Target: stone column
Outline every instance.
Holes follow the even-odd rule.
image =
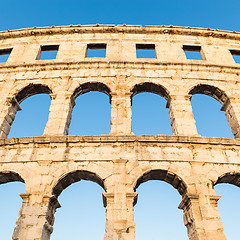
[[[187,189],[187,193],[183,194],[182,202],[180,203],[179,208],[184,210],[184,223],[188,230],[188,235],[190,240],[227,240],[223,232],[223,225],[220,219],[220,214],[217,208],[217,202],[222,196],[216,195],[211,182],[206,176],[204,169],[204,163],[200,162],[192,162],[191,171],[191,178],[189,179],[190,183],[188,185]]]
[[[136,197],[138,193],[132,192],[128,192],[129,189],[127,185],[127,179],[126,166],[127,160],[121,159],[115,159],[114,162],[114,167],[113,184],[111,188],[111,193],[103,193],[106,210],[106,229],[105,240],[135,240],[135,226],[133,212],[133,204]]]
[[[104,193],[103,192],[104,204],[106,208],[106,231],[105,235],[104,240],[135,240],[135,227],[133,209],[133,204],[137,195],[137,193],[126,193],[124,197],[124,201],[121,201],[121,200],[116,196],[120,194]],[[121,196],[122,200],[123,200],[123,196]]]
[[[11,98],[11,92],[14,87],[14,80],[8,79],[7,84],[1,84],[1,91],[0,96],[1,94],[0,105],[0,138],[7,138],[8,135],[11,128],[11,126],[15,118],[16,112],[21,109],[18,102],[17,101],[13,96]]]
[[[170,116],[173,133],[175,135],[194,136],[198,136],[198,135],[193,114],[192,112],[192,108],[190,100],[191,96],[189,95],[183,96],[185,95],[171,95],[168,100],[167,105],[168,108],[169,106],[169,116]]]
[[[0,119],[1,123],[0,128],[0,137],[3,138],[7,138],[11,128],[11,126],[15,118],[17,111],[21,110],[20,105],[16,99],[15,97],[13,98],[7,98],[6,104],[4,109],[3,110],[0,115]]]
[[[56,208],[60,207],[60,206],[57,200],[54,196],[47,196],[41,197],[41,194],[34,193],[36,194],[20,194],[23,200],[22,207],[19,214],[19,218],[16,223],[17,224],[13,234],[13,240],[50,240],[50,235],[53,231],[54,215]]]
[[[51,101],[51,105],[49,111],[49,117],[44,131],[44,135],[67,135],[69,130],[70,123],[72,115],[72,109],[75,104],[73,100],[71,99],[71,95],[67,94],[63,92],[57,92],[59,93],[55,95],[53,94],[50,95],[52,100]]]
[[[188,232],[189,240],[227,240],[223,232],[223,226],[220,220],[220,215],[217,209],[217,202],[221,196],[217,195],[192,194],[189,193],[183,196],[183,199],[179,206],[180,209],[183,209],[184,213],[184,223],[187,228]]]
[[[118,92],[120,93],[111,93],[111,134],[116,135],[127,135],[131,134],[131,115],[132,117],[131,108],[131,93],[122,93]]]
[[[236,138],[240,138],[240,99],[238,98],[229,98],[231,99],[227,99],[226,101],[223,105],[221,109],[223,111],[225,111],[225,114],[229,125],[232,129],[233,134]]]

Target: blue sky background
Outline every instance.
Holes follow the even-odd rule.
[[[208,0],[196,1],[185,0],[179,1],[144,0],[132,1],[103,1],[51,0],[45,1],[9,0],[1,2],[0,30],[26,28],[35,26],[39,27],[78,24],[116,24],[157,25],[169,25],[214,28],[218,29],[240,31],[240,23],[239,19],[240,1],[236,0],[222,1],[212,1]],[[103,240],[105,219],[105,210],[102,204],[102,188],[95,183],[83,181],[72,185],[62,192],[59,198],[62,208],[57,210],[55,217],[54,231],[50,240],[80,239],[89,240]],[[158,181],[150,181],[138,187],[139,197],[138,202],[135,208],[136,240],[155,240],[159,239],[172,240],[187,240],[187,232],[182,220],[182,211],[177,208],[181,200],[179,193],[171,185]],[[108,96],[102,93],[91,92],[78,97],[73,112],[73,116],[70,128],[70,134],[107,134],[110,130],[110,106]],[[134,96],[132,109],[133,115],[132,121],[133,131],[136,135],[143,134],[172,134],[168,112],[165,99],[157,95],[148,93],[142,93]],[[41,94],[26,99],[21,105],[23,110],[18,112],[10,133],[9,137],[32,136],[42,135],[48,116],[48,111],[50,104],[49,95]],[[223,112],[220,111],[221,105],[215,100],[210,97],[196,94],[192,99],[193,111],[199,134],[210,137],[233,137]],[[10,240],[21,203],[20,193],[25,193],[24,183],[8,183],[0,186],[0,225],[1,239]],[[219,209],[228,240],[239,240],[240,191],[237,187],[226,184],[221,184],[215,187],[216,193],[224,195],[219,202]]]
[[[223,1],[211,0],[192,1],[188,0],[171,0],[167,1],[155,0],[131,0],[127,1],[105,0],[101,1],[93,0],[86,1],[72,0],[48,0],[36,1],[25,0],[19,1],[15,0],[1,1],[1,15],[0,30],[24,28],[36,26],[68,25],[73,24],[126,24],[149,25],[170,25],[200,27],[206,27],[230,30],[240,31],[239,20],[239,14],[240,2],[236,0]]]

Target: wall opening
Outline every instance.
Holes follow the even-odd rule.
[[[36,60],[51,60],[56,59],[59,48],[59,45],[43,45],[45,46],[41,46],[40,49],[39,53]]]
[[[183,48],[185,54],[187,59],[192,60],[202,60],[205,58],[201,55],[203,55],[202,53],[201,46],[196,46],[184,45]]]
[[[16,222],[18,218],[19,211],[22,205],[22,198],[18,195],[26,192],[25,187],[24,181],[17,174],[10,172],[8,173],[0,173],[0,221],[0,225],[1,239],[12,239],[13,232],[15,227],[16,227]]]
[[[194,117],[199,134],[206,137],[219,137],[234,138],[232,130],[228,123],[227,119],[225,115],[223,110],[223,106],[228,100],[227,96],[223,92],[216,88],[211,86],[205,85],[199,85],[190,91],[191,94],[193,94],[191,101]]]
[[[18,111],[11,127],[10,132],[7,138],[20,137],[39,136],[43,135],[44,130],[47,122],[49,113],[49,109],[51,102],[51,100],[49,94],[37,94],[29,97],[20,103],[20,105],[21,111]]]
[[[55,240],[65,240],[70,238],[73,239],[85,239],[90,240],[103,239],[105,231],[105,208],[103,207],[102,194],[103,190],[98,184],[83,180],[73,184],[63,191],[58,200],[61,205],[61,208],[58,208],[55,214],[55,218],[54,229],[50,239]]]
[[[164,134],[172,134],[172,130],[168,110],[166,107],[167,102],[166,99],[168,95],[165,89],[158,85],[153,84],[149,83],[144,83],[135,86],[132,90],[132,132],[136,135],[147,134],[151,135]]]
[[[230,54],[231,53],[233,58],[236,64],[237,62],[239,65],[240,61],[240,51],[238,50],[230,50]]]
[[[240,208],[239,204],[240,200],[240,174],[232,174],[228,173],[220,178],[219,178],[214,188],[216,194],[221,195],[223,195],[222,196],[218,202],[218,209],[220,213],[221,217],[221,220],[223,224],[225,234],[227,239],[236,240],[240,239],[239,238],[239,222]]]
[[[97,43],[93,44],[88,44],[87,46],[86,57],[89,58],[97,57],[98,58],[105,58],[106,56],[106,52],[107,44],[103,43]]]
[[[155,45],[156,44],[136,44],[136,54],[137,58],[156,58]]]
[[[0,63],[8,62],[7,61],[12,51],[12,48],[8,48],[10,49],[0,49]]]
[[[181,239],[188,239],[187,234],[187,230],[183,222],[183,212],[178,207],[181,201],[181,195],[187,190],[181,179],[174,174],[169,173],[166,171],[154,170],[144,175],[137,182],[138,201],[134,208],[134,215],[136,234],[136,240],[155,239],[166,239],[170,240]],[[175,187],[178,191],[178,192],[174,189]],[[169,185],[170,183],[174,188]]]
[[[73,239],[85,239],[92,240],[104,238],[106,217],[105,216],[105,209],[103,206],[102,193],[104,190],[104,182],[94,173],[86,171],[76,171],[68,174],[61,179],[56,185],[53,190],[53,194],[57,197],[61,207],[56,210],[55,217],[54,229],[50,239],[57,240],[62,240],[69,239],[69,235]]]
[[[111,111],[110,96],[110,91],[104,84],[100,83],[86,83],[77,88],[72,97],[74,103],[75,100],[76,105],[73,109],[72,114],[72,119],[70,125],[69,131],[69,135],[95,135],[110,134]]]

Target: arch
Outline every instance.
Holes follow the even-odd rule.
[[[138,178],[134,185],[134,191],[136,191],[136,190],[140,185],[141,184],[150,180],[159,180],[164,181],[170,184],[171,185],[182,195],[187,192],[187,186],[183,180],[176,174],[170,171],[166,170],[158,169],[154,169],[156,170],[151,170],[147,172],[146,172],[141,176]]]
[[[44,93],[48,94],[52,94],[52,90],[46,85],[40,84],[35,84],[31,83],[24,87],[16,93],[10,99],[8,103],[7,102],[8,106],[7,113],[1,124],[0,131],[0,137],[6,138],[10,132],[11,126],[15,118],[16,114],[17,111],[21,110],[20,105],[20,103],[26,99],[27,98],[34,95]]]
[[[224,234],[226,235],[227,239],[238,239],[239,233],[239,227],[237,223],[238,222],[239,214],[238,214],[240,209],[239,205],[240,193],[240,172],[225,172],[225,173],[221,175],[216,179],[218,180],[213,181],[214,192],[217,192],[215,193],[221,196],[220,200],[218,201],[217,208],[219,212],[221,219],[222,224],[223,222]]]
[[[131,90],[132,120],[132,132],[137,135],[148,134],[146,135],[167,134],[172,134],[171,121],[169,113],[167,109],[168,105],[169,94],[167,90],[161,85],[149,82],[143,82],[145,83],[136,84]]]
[[[57,224],[57,222],[53,225],[54,221],[51,222],[51,226],[54,226],[55,230],[54,233],[54,237],[60,237],[66,233],[70,233],[75,235],[76,237],[80,234],[89,236],[93,236],[89,232],[85,231],[91,224],[95,224],[93,228],[99,235],[99,226],[101,226],[101,234],[105,235],[104,234],[105,226],[105,210],[103,205],[101,206],[102,195],[102,191],[100,187],[93,183],[94,182],[101,186],[105,191],[104,181],[95,173],[84,170],[77,170],[66,174],[60,178],[57,183],[52,190],[53,198],[56,202],[60,201],[59,208],[62,204],[65,206],[61,211],[57,211],[55,216],[55,209],[52,209],[49,204],[49,210],[54,217],[53,219],[59,222],[63,221],[65,225],[64,233],[60,231],[62,231],[62,224]],[[70,196],[74,196],[74,200],[70,202],[65,198],[71,194]],[[77,223],[85,228],[79,231],[79,225],[77,226],[75,218],[78,217]],[[79,182],[83,180],[91,181],[91,184],[87,183]],[[80,185],[83,191],[76,191]],[[101,218],[99,218],[99,214],[98,210],[101,211]],[[66,225],[66,217],[70,219]],[[78,183],[74,186],[69,186],[74,183]],[[72,230],[73,225],[77,231]],[[60,196],[61,192],[66,189],[62,195]],[[72,195],[73,188],[75,195]],[[73,209],[74,206],[74,213],[72,213]],[[93,186],[94,188],[90,187]]]
[[[15,181],[25,183],[25,181],[23,179],[18,173],[10,171],[4,172],[0,171],[0,184],[3,184],[11,182],[17,182]]]
[[[165,229],[171,229],[173,221],[175,223],[179,231],[180,236],[184,238],[186,235],[186,230],[183,223],[180,222],[182,218],[182,212],[178,208],[179,201],[181,201],[181,196],[184,195],[186,193],[187,189],[186,185],[182,179],[176,174],[168,170],[158,169],[154,169],[156,170],[151,170],[144,173],[139,177],[135,183],[134,187],[134,191],[143,183],[147,182],[151,180],[158,180],[162,181],[162,183],[158,182],[159,183],[151,181],[153,185],[144,186],[144,191],[139,190],[139,194],[142,194],[141,202],[144,203],[144,198],[147,199],[146,195],[144,196],[143,192],[147,191],[147,197],[152,191],[154,185],[154,189],[158,186],[163,186],[163,182],[167,183],[173,186],[181,195],[180,197],[176,191],[172,189],[166,190],[168,194],[164,191],[155,191],[155,195],[151,195],[153,199],[157,199],[159,201],[146,201],[145,204],[138,206],[140,207],[137,211],[146,211],[152,213],[147,215],[147,219],[152,218],[154,223],[158,222],[157,215],[162,214],[165,218],[170,216],[171,221],[164,221],[162,218],[162,222],[159,222],[158,225],[151,224],[151,222],[144,220],[146,215],[137,215],[136,211],[135,214],[136,232],[140,235],[144,234],[144,232],[140,232],[143,228],[146,233],[146,230],[150,232],[150,236],[153,237],[151,234],[155,236],[160,235],[159,226],[163,225]],[[170,205],[169,198],[170,196],[176,200],[173,205],[172,201]],[[134,205],[138,202],[136,197],[134,200]],[[152,229],[147,227],[150,223],[153,227]],[[165,236],[167,233],[161,230],[161,233]],[[170,195],[171,191],[175,194],[174,197]],[[164,208],[169,209],[166,214],[166,212],[164,212]],[[177,215],[176,219],[172,219],[171,217]],[[161,194],[163,198],[159,198]],[[135,210],[138,209],[136,205]],[[138,226],[142,226],[138,228]],[[140,198],[139,203],[140,205]]]
[[[145,83],[136,84],[131,90],[131,94],[132,92],[131,98],[133,98],[136,94],[144,92],[154,93],[159,95],[167,100],[168,100],[169,94],[168,90],[161,85],[160,85],[153,83],[147,82],[143,82]]]
[[[73,183],[77,182],[81,180],[85,180],[92,181],[97,183],[105,190],[104,180],[102,179],[95,173],[84,170],[78,170],[66,174],[61,178],[58,181],[55,185],[52,190],[52,194],[56,196],[57,198],[61,193],[61,192]]]
[[[225,183],[232,184],[238,187],[240,187],[240,173],[235,173],[227,172],[229,173],[225,173],[219,177],[218,177],[217,181],[214,182],[213,185],[214,186],[220,183]]]
[[[229,99],[225,92],[217,87],[211,85],[205,84],[200,84],[195,86],[189,91],[190,96],[191,95],[198,94],[204,94],[212,97],[218,101],[222,104],[226,103]]]
[[[108,134],[108,132],[109,131],[110,133],[110,110],[109,103],[111,104],[111,93],[110,88],[106,85],[100,82],[86,82],[77,87],[71,97],[70,102],[67,125],[68,132],[72,130],[72,126],[77,126],[76,121],[75,121],[73,125],[71,125],[71,121],[74,113],[73,109],[76,103],[75,100],[81,95],[91,92],[96,92],[89,98],[93,99],[97,96],[99,97],[98,93],[100,92],[101,95],[105,95],[104,96],[100,96],[105,98],[104,101],[108,106],[109,108],[108,112],[104,115],[102,116],[108,117],[109,121],[104,121],[104,123],[108,123],[108,131],[106,131],[102,131],[106,126],[102,127],[102,126],[98,127],[96,133],[90,133],[90,134],[86,131],[90,129],[91,128],[87,128],[83,129],[86,130],[85,134],[88,135],[97,135]],[[92,121],[89,121],[90,119],[85,119],[90,116],[86,113],[82,119],[83,120],[84,119],[86,124]],[[91,104],[91,101],[86,101],[84,106],[88,106],[87,111],[89,111],[89,105],[87,104]],[[74,132],[73,135],[80,135],[83,133],[79,132]],[[103,106],[100,101],[98,101],[99,105],[99,109]],[[89,96],[85,96],[81,99],[85,99]],[[109,98],[110,99],[106,99],[106,94]],[[95,117],[91,119],[97,119],[97,117]],[[97,121],[98,124],[102,121]],[[91,111],[91,113],[96,113],[93,111]],[[82,100],[78,99],[80,103],[80,101]],[[97,105],[95,104],[96,105],[91,105],[93,106]],[[84,108],[81,109],[84,110]],[[91,97],[94,96],[93,98]]]
[[[85,93],[92,91],[96,91],[101,92],[106,94],[110,97],[110,101],[111,99],[110,88],[106,85],[100,82],[87,82],[82,84],[78,87],[77,87],[72,95],[72,100],[74,100],[79,96]]]
[[[1,186],[2,184],[6,184],[14,182],[18,182],[25,183],[25,182],[21,176],[17,173],[12,171],[0,171],[0,186],[3,191],[3,193],[1,189],[1,194],[5,195],[1,197],[2,199],[1,204],[3,204],[1,208],[2,218],[1,216],[1,221],[5,221],[1,223],[1,233],[3,236],[3,238],[9,237],[12,235],[16,228],[18,224],[20,213],[21,215],[21,208],[23,201],[19,198],[19,194],[23,192],[21,190],[20,192],[21,186],[13,184],[12,186],[6,186],[6,188],[2,188]],[[9,219],[5,220],[4,217],[6,213],[7,214]]]
[[[225,115],[229,126],[231,127],[232,133],[235,137],[238,137],[239,133],[239,126],[238,122],[237,117],[234,110],[229,98],[227,94],[221,89],[212,85],[204,84],[200,84],[195,86],[189,91],[189,93],[192,98],[192,95],[197,94],[203,94],[211,97],[218,101],[222,106],[220,110],[225,112],[224,113]]]
[[[36,94],[40,94],[44,93],[48,94],[52,94],[52,90],[46,85],[40,84],[35,84],[31,83],[25,87],[18,92],[15,97],[15,98],[19,104],[27,98]]]

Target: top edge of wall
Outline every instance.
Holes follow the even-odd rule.
[[[63,34],[86,33],[123,33],[146,34],[151,34],[188,35],[195,36],[212,37],[226,39],[240,40],[240,32],[222,30],[206,28],[187,27],[173,26],[171,25],[167,26],[163,25],[159,26],[153,26],[149,25],[144,27],[140,25],[105,25],[98,24],[94,25],[82,25],[77,25],[61,26],[41,27],[37,27],[29,28],[14,30],[0,31],[0,39],[26,37],[31,36]]]

